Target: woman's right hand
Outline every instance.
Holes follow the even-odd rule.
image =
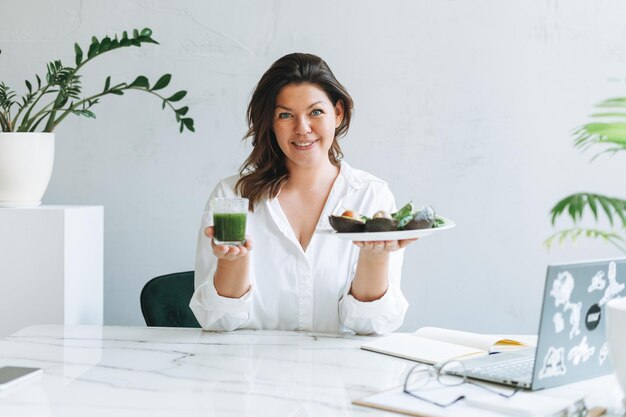
[[[219,259],[228,260],[228,261],[235,260],[245,257],[252,248],[252,242],[249,235],[246,235],[246,240],[244,245],[235,246],[223,245],[219,245],[215,244],[214,239],[215,234],[213,226],[208,226],[204,232],[206,237],[211,238],[211,244],[214,255]]]

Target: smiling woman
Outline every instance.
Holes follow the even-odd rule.
[[[286,167],[288,171],[295,169],[295,165],[302,167],[315,167],[324,162],[329,162],[328,157],[329,151],[335,139],[335,129],[342,121],[344,112],[341,100],[333,105],[324,91],[313,84],[304,83],[297,85],[292,84],[284,87],[277,96],[273,129],[278,145],[284,154]]]
[[[199,232],[196,259],[196,290],[189,304],[202,327],[209,330],[230,330],[241,328],[321,331],[325,332],[386,333],[397,329],[402,323],[408,305],[400,289],[400,277],[404,247],[416,239],[352,243],[318,232],[329,229],[328,217],[347,206],[359,212],[396,211],[394,198],[385,182],[344,162],[338,139],[349,130],[353,102],[346,89],[339,83],[326,63],[315,55],[294,53],[277,60],[262,77],[253,93],[247,112],[249,129],[246,136],[252,139],[253,150],[243,165],[239,174],[222,180],[210,196]],[[246,242],[238,246],[216,244],[211,203],[212,199],[242,197],[249,199]]]

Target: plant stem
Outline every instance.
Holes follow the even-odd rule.
[[[3,132],[10,132],[9,125],[4,113],[0,112],[0,128],[1,128]]]
[[[46,132],[52,132],[52,131],[54,127],[54,123],[56,112],[56,110],[52,110],[49,115],[48,121],[43,131]]]
[[[24,116],[22,120],[22,122],[18,129],[18,131],[27,131],[28,129],[29,122],[30,118],[30,115],[35,106],[39,101],[46,93],[48,89],[50,86],[50,84],[47,85],[37,90],[42,92],[41,93],[34,102],[30,105],[28,110],[26,114]],[[17,120],[17,115],[16,117],[16,122]],[[37,117],[35,115],[35,117],[33,119]]]
[[[18,110],[18,111],[14,119],[14,123],[17,127],[18,123],[18,120],[20,115],[24,110],[26,108],[30,109],[27,112],[26,116],[28,116],[33,107],[37,102],[41,96],[41,95],[30,105],[26,105]],[[45,86],[40,88],[33,93],[31,95],[31,100],[42,90],[45,94],[45,90],[50,86],[48,85]],[[18,126],[18,130],[19,132],[19,128]]]
[[[122,83],[117,85],[110,88],[105,92],[100,93],[86,98],[75,103],[74,103],[60,115],[53,124],[52,129],[53,129],[66,117],[74,110],[83,104],[91,100],[110,94],[111,90],[119,89],[119,87],[126,85],[126,83]],[[125,87],[121,89],[126,89]]]
[[[39,116],[46,115],[50,113],[50,110],[46,110],[54,103],[50,103],[44,107],[37,113],[31,118],[27,120],[29,120],[26,125],[23,131],[32,131],[31,128]],[[37,125],[40,123],[38,122],[35,124]],[[26,123],[26,120],[24,120],[24,123]]]
[[[100,93],[96,95],[86,98],[75,103],[62,113],[62,115],[53,123],[52,130],[66,117],[74,110],[79,106],[91,100],[110,94],[110,91],[115,89],[122,90],[128,90],[132,89],[150,93],[158,97],[166,103],[172,110],[176,110],[169,101],[159,94],[147,89],[138,87],[129,87],[119,88],[127,83],[122,83],[110,88],[107,92]]]

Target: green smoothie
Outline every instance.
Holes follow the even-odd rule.
[[[217,244],[242,244],[245,242],[246,220],[246,213],[214,213],[213,216],[215,232],[215,240]]]

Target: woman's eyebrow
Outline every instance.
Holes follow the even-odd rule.
[[[276,108],[281,108],[288,111],[292,111],[293,110],[288,107],[277,103]],[[308,108],[309,109],[319,104],[325,104],[324,102],[320,100],[310,105]]]

